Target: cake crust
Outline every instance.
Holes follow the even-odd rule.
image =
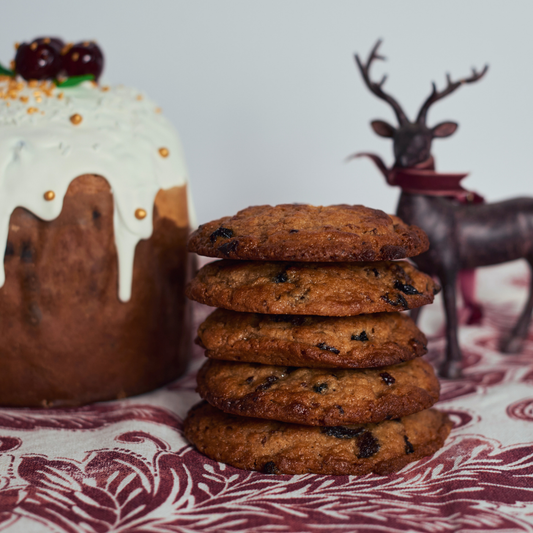
[[[65,197],[62,212],[55,220],[43,221],[21,207],[12,213],[5,257],[6,283],[0,290],[0,406],[75,406],[97,401],[110,400],[146,392],[173,380],[185,371],[189,350],[190,306],[184,296],[184,288],[192,267],[186,251],[187,227],[181,227],[169,217],[159,215],[156,201],[151,238],[140,242],[135,251],[132,299],[124,303],[118,299],[117,257],[113,229],[113,197],[106,179],[93,175],[84,175],[72,181]],[[176,210],[186,210],[186,192],[183,186],[181,193],[172,192]]]
[[[429,242],[424,232],[416,226],[409,226],[395,216],[360,205],[349,205],[317,206],[294,204],[286,204],[275,206],[265,205],[248,207],[231,217],[225,217],[202,225],[190,236],[189,251],[211,257],[236,259],[317,262],[378,261],[399,259],[417,255],[429,249]]]

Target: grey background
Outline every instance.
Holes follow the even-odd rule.
[[[531,153],[533,35],[531,31],[533,3],[523,0],[508,2],[484,0],[455,1],[329,0],[90,0],[28,0],[24,2],[2,2],[2,31],[0,35],[0,62],[7,65],[14,54],[13,43],[48,34],[60,36],[69,41],[96,39],[105,51],[106,63],[104,82],[134,85],[155,99],[180,132],[186,154],[199,222],[229,214],[254,203],[308,202],[313,204],[360,203],[394,212],[398,191],[388,187],[369,161],[344,162],[345,156],[364,149],[380,153],[389,163],[392,159],[390,141],[377,138],[369,129],[369,121],[378,117],[394,123],[393,111],[366,90],[354,65],[353,52],[366,55],[378,37],[384,38],[382,50],[389,60],[375,68],[375,78],[386,71],[389,75],[386,86],[412,117],[428,94],[433,79],[443,88],[446,70],[456,79],[468,75],[471,67],[490,63],[490,71],[483,81],[463,88],[433,107],[428,115],[431,126],[447,118],[460,122],[460,130],[450,139],[434,141],[438,170],[472,172],[464,184],[493,200],[519,195],[533,195]]]

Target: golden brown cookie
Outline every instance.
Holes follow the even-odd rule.
[[[399,311],[418,307],[432,302],[435,295],[440,289],[430,276],[420,272],[407,261],[388,261],[368,263],[300,263],[220,260],[207,264],[198,272],[185,291],[189,298],[208,305],[238,311],[277,314],[299,314],[330,316],[347,316],[370,313]]]
[[[407,361],[425,354],[427,341],[425,336],[405,313],[381,313],[370,315],[358,315],[350,317],[328,317],[293,315],[266,315],[255,313],[242,313],[217,308],[198,328],[199,343],[206,349],[206,356],[215,359],[278,365],[339,368],[364,368],[391,365]]]
[[[374,261],[398,259],[417,255],[429,249],[429,242],[424,232],[416,226],[409,226],[395,216],[388,215],[382,211],[358,205],[311,206],[307,205],[286,204],[275,206],[266,205],[249,207],[230,217],[225,217],[202,225],[190,236],[189,251],[212,257],[236,259],[319,262],[330,261]]]
[[[308,473],[342,475],[362,475],[370,473],[385,475],[398,471],[405,465],[435,452],[442,447],[452,425],[446,414],[432,409],[423,411],[395,421],[387,421],[377,424],[323,427],[297,425],[226,414],[203,401],[191,409],[184,425],[185,435],[199,451],[214,460],[226,463],[241,469],[256,470],[271,474],[304,474]]]
[[[406,416],[430,407],[439,399],[439,383],[430,364],[420,358],[402,364],[374,369],[336,369],[302,368],[207,360],[197,375],[198,386],[197,390],[203,399],[225,412],[245,416],[309,425],[321,425],[330,426],[360,423],[374,423]]]

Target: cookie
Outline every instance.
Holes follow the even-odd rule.
[[[434,453],[442,447],[452,425],[446,414],[432,409],[423,411],[398,420],[382,422],[378,424],[324,427],[305,426],[237,416],[224,413],[203,401],[191,409],[184,424],[185,435],[199,451],[212,459],[243,469],[260,471],[270,474],[305,474],[362,475],[372,473],[385,475],[398,471],[407,464]]]
[[[236,311],[275,314],[299,314],[330,316],[348,316],[368,313],[389,312],[415,308],[432,302],[439,288],[430,276],[420,272],[407,261],[388,261],[368,263],[298,263],[220,260],[208,264],[199,270],[186,289],[186,296],[201,303]]]
[[[358,205],[338,205],[319,207],[307,205],[286,204],[275,206],[266,205],[249,207],[230,217],[225,217],[202,225],[190,236],[189,251],[212,257],[235,259],[318,262],[331,261],[372,261],[391,260],[415,256],[429,249],[429,242],[424,232],[419,227],[407,225],[396,216],[388,215],[382,211]]]
[[[207,360],[197,375],[197,392],[212,405],[225,412],[244,416],[269,419],[300,424],[333,426],[360,423],[375,423],[408,415],[431,407],[439,398],[439,383],[430,364],[420,358],[397,365],[372,369],[335,369],[303,368]]]
[[[266,315],[254,313],[242,313],[217,308],[198,328],[199,344],[206,349],[205,356],[215,359],[278,365],[337,368],[365,368],[392,365],[413,359],[426,353],[427,338],[405,313],[384,313],[346,317],[328,317],[293,315]]]

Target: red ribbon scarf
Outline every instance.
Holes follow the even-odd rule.
[[[418,194],[450,197],[462,203],[482,203],[484,198],[472,191],[468,191],[459,182],[469,174],[467,173],[440,173],[435,171],[435,165],[433,157],[413,167],[405,168],[393,167],[389,170],[383,161],[378,155],[370,153],[358,153],[348,158],[367,157],[373,161],[384,176],[388,184],[392,186],[398,186],[404,191],[409,193]]]

